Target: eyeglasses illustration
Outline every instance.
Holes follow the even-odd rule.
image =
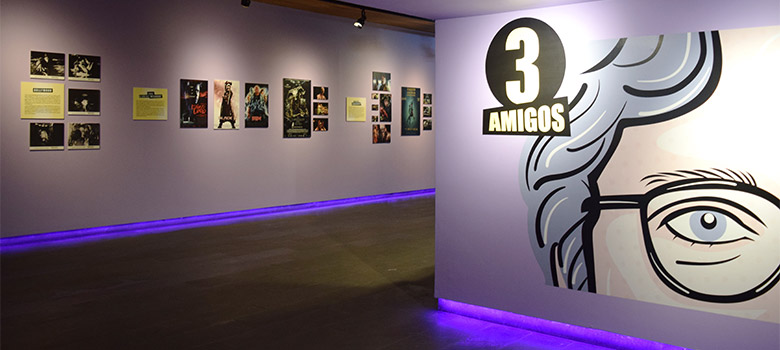
[[[613,195],[590,198],[583,203],[583,211],[598,213],[604,210],[639,209],[645,247],[652,267],[658,277],[667,287],[680,294],[693,299],[721,303],[734,303],[752,299],[765,293],[780,281],[780,200],[768,192],[751,184],[729,180],[700,178],[675,181],[652,189],[645,194],[635,195]]]

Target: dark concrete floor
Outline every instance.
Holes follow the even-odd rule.
[[[228,225],[193,229],[0,255],[0,346],[4,349],[349,349],[599,349],[599,347],[437,311],[433,294],[434,274],[434,196],[320,211],[315,213]]]

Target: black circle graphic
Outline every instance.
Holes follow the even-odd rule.
[[[506,51],[507,38],[512,31],[518,28],[529,28],[536,32],[539,39],[539,57],[533,64],[539,69],[539,81],[540,87],[539,94],[535,101],[547,101],[553,99],[560,87],[565,73],[565,57],[563,45],[557,33],[543,21],[532,18],[522,18],[512,21],[501,28],[494,38],[489,47],[486,58],[486,74],[488,83],[492,93],[504,106],[516,106],[507,96],[506,82],[517,80],[524,81],[524,72],[517,71],[515,61],[524,57],[523,47],[519,50]]]

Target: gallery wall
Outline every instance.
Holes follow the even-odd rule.
[[[361,31],[354,28],[349,18],[333,17],[257,3],[243,9],[237,1],[192,0],[107,2],[98,0],[54,1],[3,0],[0,13],[2,20],[2,85],[0,187],[2,191],[0,226],[3,237],[154,220],[421,189],[434,188],[434,131],[423,131],[420,136],[401,136],[401,108],[394,108],[391,144],[373,144],[370,105],[367,122],[345,122],[345,98],[364,97],[370,102],[372,71],[389,72],[394,104],[400,104],[401,86],[420,88],[422,93],[433,93],[434,38],[367,23]],[[29,151],[29,125],[33,120],[20,120],[20,82],[39,81],[29,77],[30,50],[101,56],[103,77],[99,83],[64,80],[65,88],[100,89],[102,106],[100,116],[65,116],[64,123],[101,123],[101,149],[97,150]],[[242,96],[245,82],[270,84],[270,127],[238,130],[213,130],[214,79],[239,80],[242,84],[236,96]],[[282,82],[283,78],[308,79],[313,86],[329,86],[329,130],[304,139],[282,139]],[[183,129],[179,127],[179,79],[209,80],[209,127],[205,129]],[[167,88],[169,92],[168,121],[133,121],[132,116],[132,87]]]
[[[599,40],[710,30],[723,30],[780,25],[780,3],[774,0],[728,1],[628,1],[608,0],[556,7],[436,21],[436,78],[438,119],[436,145],[436,297],[508,311],[520,314],[578,325],[691,348],[724,348],[778,349],[778,323],[724,315],[734,311],[706,312],[706,306],[685,308],[554,287],[541,268],[549,259],[536,259],[534,234],[529,234],[529,205],[524,196],[526,162],[525,153],[536,140],[531,136],[483,135],[483,110],[502,106],[491,91],[486,78],[486,56],[492,40],[503,26],[518,18],[531,17],[544,21],[558,33],[567,51],[567,70],[583,72],[590,67],[576,61],[576,52],[588,49],[587,44]],[[763,139],[767,148],[775,149],[778,143],[771,136]],[[624,171],[638,163],[636,159],[626,159]],[[571,99],[577,94],[578,85],[564,94]],[[776,85],[765,85],[765,92],[778,91]],[[768,130],[776,130],[777,122],[770,118]],[[761,183],[771,186],[776,183],[776,176]],[[764,167],[777,175],[777,165],[773,165]],[[761,74],[750,77],[760,81]],[[780,254],[775,248],[773,259]],[[737,310],[739,303],[730,305]]]

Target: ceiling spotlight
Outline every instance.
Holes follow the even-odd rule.
[[[355,21],[353,25],[357,28],[362,29],[364,25],[366,20],[366,16],[365,11],[363,8],[361,11],[361,17]]]
[[[251,0],[241,0],[241,5],[246,8],[248,8],[251,4]]]

